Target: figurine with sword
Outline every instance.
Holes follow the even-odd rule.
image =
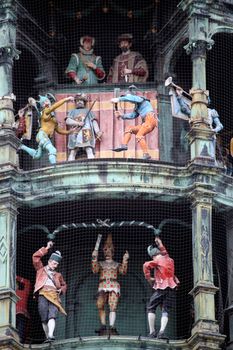
[[[103,250],[105,259],[104,261],[98,261],[98,256],[100,243],[103,235],[98,235],[98,238],[95,247],[94,251],[92,253],[92,273],[99,273],[99,282],[97,296],[97,300],[96,304],[99,314],[100,321],[101,325],[99,329],[95,332],[101,335],[99,336],[108,334],[113,335],[119,335],[115,327],[116,313],[120,295],[120,285],[117,279],[118,274],[124,275],[127,273],[129,254],[127,250],[123,256],[122,263],[119,263],[113,260],[114,250],[112,239],[112,235],[108,233],[107,239],[104,244]],[[105,306],[108,305],[109,309],[109,329],[107,329],[106,320],[106,315]]]
[[[80,148],[85,150],[88,159],[91,159],[95,157],[95,149],[96,139],[101,141],[102,133],[100,129],[92,109],[96,101],[95,99],[89,109],[86,107],[88,100],[87,95],[83,93],[79,93],[75,97],[76,108],[70,111],[66,119],[66,125],[70,127],[78,127],[77,131],[73,134],[69,135],[68,148],[70,152],[68,157],[68,161],[74,161],[77,153]]]

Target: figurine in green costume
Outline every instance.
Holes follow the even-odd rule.
[[[67,76],[77,83],[79,85],[93,85],[98,83],[105,78],[105,73],[104,69],[102,65],[102,60],[100,56],[96,56],[93,52],[93,49],[95,41],[94,37],[87,36],[83,36],[80,40],[80,52],[76,54],[77,53],[72,53],[66,72]]]

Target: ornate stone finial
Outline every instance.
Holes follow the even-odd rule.
[[[214,40],[210,39],[208,41],[204,40],[198,40],[189,42],[188,44],[184,46],[184,50],[185,49],[187,54],[192,54],[192,59],[194,59],[196,57],[202,57],[206,59],[206,51],[211,49],[214,44]]]

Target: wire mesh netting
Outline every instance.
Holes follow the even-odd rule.
[[[177,275],[181,283],[177,293],[176,306],[172,313],[168,332],[175,338],[185,338],[190,333],[192,321],[191,313],[191,297],[187,294],[192,288],[192,259],[190,213],[189,209],[178,221],[174,212],[170,212],[172,206],[152,202],[142,201],[143,213],[134,202],[106,201],[74,203],[67,203],[60,206],[49,207],[33,210],[20,212],[17,254],[18,260],[18,274],[27,278],[33,283],[35,279],[35,273],[31,261],[33,253],[41,247],[46,245],[48,232],[55,233],[55,249],[61,250],[63,258],[60,269],[68,285],[67,293],[63,300],[68,317],[60,317],[57,326],[57,334],[61,339],[65,337],[90,336],[96,335],[95,331],[100,327],[100,323],[96,306],[96,299],[99,276],[92,273],[91,266],[91,256],[99,233],[103,235],[99,251],[99,261],[104,260],[103,249],[108,233],[112,234],[114,248],[114,260],[121,262],[126,249],[130,256],[127,274],[119,277],[121,288],[121,296],[119,305],[117,309],[116,326],[120,335],[144,335],[148,334],[146,305],[152,293],[152,289],[144,278],[142,268],[144,262],[150,260],[146,247],[154,242],[154,230],[150,227],[161,228],[161,237],[171,256],[175,261]],[[36,302],[30,297],[31,322],[28,336],[34,340],[43,338],[43,332],[40,325]],[[107,223],[103,227],[99,222]],[[159,213],[154,217],[153,212]],[[43,212],[48,213],[45,218]],[[108,306],[106,310],[108,314]]]
[[[110,158],[118,157],[111,149],[119,145],[129,122],[119,122],[114,118],[111,100],[114,96],[114,90],[117,85],[107,79],[115,57],[121,53],[117,38],[124,33],[132,35],[132,50],[140,53],[148,67],[148,79],[138,83],[140,94],[149,99],[159,120],[158,126],[146,138],[152,159],[185,166],[190,158],[190,148],[186,136],[190,129],[189,119],[172,115],[169,92],[158,94],[157,87],[161,84],[157,61],[158,57],[164,60],[166,43],[170,43],[171,59],[165,78],[172,76],[174,82],[188,92],[192,85],[192,61],[183,48],[189,39],[184,37],[176,47],[172,47],[171,32],[177,36],[184,19],[184,14],[177,7],[179,1],[125,0],[76,1],[64,0],[38,1],[22,0],[18,2],[18,20],[17,47],[21,52],[19,60],[14,62],[13,73],[13,89],[16,96],[15,111],[28,105],[28,96],[36,99],[36,108],[32,108],[30,119],[31,137],[20,139],[24,145],[34,149],[38,148],[37,134],[41,126],[37,111],[39,96],[51,92],[57,101],[65,97],[81,92],[89,95],[88,108],[96,101],[92,111],[95,115],[103,134],[101,142],[97,141],[95,147],[95,158]],[[33,208],[23,207],[19,209],[17,228],[17,277],[18,295],[26,295],[28,313],[18,329],[23,335],[23,343],[41,343],[46,339],[38,311],[38,300],[32,296],[36,273],[32,263],[32,255],[53,237],[55,245],[42,260],[45,266],[51,253],[59,249],[63,257],[59,269],[67,284],[67,293],[60,298],[68,316],[58,315],[55,334],[57,340],[98,335],[100,321],[96,301],[99,277],[91,271],[91,261],[98,234],[102,234],[98,260],[104,261],[103,247],[109,233],[113,234],[114,260],[121,263],[125,252],[129,252],[128,270],[125,276],[119,276],[121,295],[116,313],[116,328],[119,335],[145,336],[149,333],[146,307],[153,291],[143,276],[143,264],[150,259],[147,253],[147,246],[153,243],[156,229],[161,228],[160,236],[170,255],[174,259],[176,274],[180,281],[173,310],[169,316],[167,335],[173,339],[185,339],[190,337],[194,319],[193,297],[189,292],[193,289],[192,216],[190,202],[177,203],[142,199],[138,199],[73,201]],[[232,175],[232,158],[230,152],[230,144],[232,136],[231,123],[231,84],[233,47],[231,34],[220,34],[214,36],[215,44],[207,54],[207,87],[210,92],[211,108],[217,109],[223,128],[217,135],[216,152],[218,165],[225,166],[227,175]],[[216,212],[213,218],[213,252],[214,284],[220,289],[216,296],[216,317],[222,332],[227,333],[224,311],[228,306],[227,289],[225,226],[225,217]],[[87,35],[95,38],[94,51],[101,58],[105,77],[92,85],[78,85],[65,73],[72,53],[80,53],[80,38]],[[48,152],[38,161],[31,155],[19,151],[20,168],[25,171],[51,165]],[[69,156],[68,137],[55,134],[51,141],[56,149],[58,162],[67,162]],[[71,103],[62,107],[52,116],[57,118],[60,127],[66,129],[66,119],[69,112],[75,106]],[[119,156],[127,158],[143,158],[140,147],[132,137],[129,146],[129,152]],[[163,146],[160,141],[166,129],[165,143],[170,145],[170,153],[162,152]],[[120,94],[128,91],[130,83],[125,77],[120,86]],[[76,162],[88,158],[88,154],[80,148],[76,155]],[[162,119],[164,108],[168,108],[169,121]],[[157,310],[156,324],[158,329],[162,310]],[[133,110],[130,106],[123,104],[119,107],[126,112]],[[110,308],[106,307],[108,326]],[[26,280],[30,282],[26,290],[24,284]]]

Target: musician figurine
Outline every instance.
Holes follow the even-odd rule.
[[[169,77],[165,82],[165,86],[171,87],[169,93],[171,97],[172,105],[172,111],[174,116],[182,115],[182,114],[188,117],[192,116],[191,115],[191,96],[186,92],[179,86],[173,83],[171,77]],[[210,108],[210,98],[208,98],[208,118],[209,124],[211,127],[213,131],[217,133],[223,129],[223,126],[221,122],[220,123],[220,118],[218,112],[214,109]]]
[[[172,77],[168,77],[165,82],[165,86],[170,87],[169,94],[171,98],[172,115],[176,117],[181,118],[180,127],[175,131],[181,135],[175,138],[180,139],[180,149],[182,154],[180,156],[184,155],[185,152],[188,153],[189,146],[188,144],[188,140],[185,136],[189,130],[189,126],[186,121],[190,122],[191,110],[191,95],[186,92],[179,86],[173,83]],[[208,97],[208,117],[207,122],[215,133],[219,133],[223,128],[218,112],[214,109],[210,107],[210,100]],[[218,162],[224,165],[224,161],[221,149],[215,135],[213,138],[214,149],[216,147]],[[176,158],[179,153],[179,148],[176,144]]]
[[[102,133],[99,128],[99,126],[91,109],[86,108],[87,100],[87,94],[77,94],[75,97],[76,108],[70,111],[66,119],[67,126],[72,127],[78,127],[77,131],[73,134],[69,135],[68,144],[68,148],[70,151],[68,158],[68,161],[72,161],[75,160],[76,155],[79,149],[84,149],[86,153],[88,159],[94,158],[95,150],[96,138],[101,142]]]
[[[99,273],[99,283],[97,297],[97,302],[96,304],[98,309],[101,326],[96,332],[100,335],[104,335],[108,333],[112,335],[119,335],[115,327],[116,313],[118,303],[120,295],[120,285],[117,280],[118,273],[124,275],[127,273],[129,254],[127,250],[123,257],[122,263],[119,263],[113,260],[114,248],[112,241],[112,235],[108,233],[108,236],[103,248],[105,260],[103,261],[98,261],[98,251],[100,239],[98,238],[95,248],[92,254],[92,273]],[[105,305],[109,305],[110,312],[109,313],[109,332],[107,332],[106,319]]]

